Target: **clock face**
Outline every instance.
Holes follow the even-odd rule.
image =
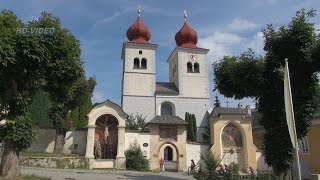
[[[197,60],[197,55],[193,53],[192,52],[189,56],[189,59],[193,61]]]

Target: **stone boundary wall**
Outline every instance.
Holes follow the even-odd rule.
[[[140,147],[142,151],[144,156],[146,156],[147,159],[150,159],[150,133],[148,132],[140,132],[136,130],[130,130],[126,129],[125,138],[125,150],[129,149],[130,145],[136,142]],[[144,144],[148,146],[145,147],[143,146]]]
[[[83,158],[67,157],[22,157],[19,162],[19,165],[23,166],[34,167],[52,168],[67,169],[89,169],[89,164],[88,159]]]
[[[187,162],[187,167],[190,167],[191,163],[191,159],[193,159],[196,165],[200,166],[203,162],[200,157],[200,154],[203,153],[207,153],[209,151],[210,145],[205,143],[191,142],[187,142],[186,146]]]
[[[63,151],[64,154],[70,154],[85,155],[86,149],[87,129],[78,129],[80,130],[75,130],[67,131],[66,136],[65,143]],[[34,152],[45,152],[52,153],[54,149],[55,137],[56,134],[55,129],[38,129],[36,133],[36,139],[27,150],[27,151]]]

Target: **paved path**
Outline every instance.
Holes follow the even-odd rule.
[[[48,169],[44,168],[24,167],[20,167],[21,173],[25,175],[31,175],[33,174],[39,176],[52,178],[50,179],[55,180],[120,180],[124,179],[131,180],[141,180],[145,179],[160,180],[185,180],[183,179],[192,180],[192,176],[188,176],[186,173],[170,172],[162,172],[158,173],[148,172],[121,171],[117,170],[91,170],[69,169]]]

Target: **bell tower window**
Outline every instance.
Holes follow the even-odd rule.
[[[139,58],[134,58],[134,69],[139,69],[140,67],[140,62]]]
[[[146,58],[142,58],[141,65],[141,69],[147,69],[147,59]]]
[[[199,73],[200,72],[199,68],[199,64],[197,63],[195,63],[194,66],[194,71],[195,73]]]
[[[192,73],[192,64],[193,63],[189,62],[187,64],[187,71],[188,73]]]

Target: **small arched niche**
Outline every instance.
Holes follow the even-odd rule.
[[[96,120],[95,126],[96,125],[95,129],[94,146],[94,155],[96,159],[115,159],[117,156],[118,136],[118,127],[119,123],[116,117],[112,115],[106,114],[101,116]]]
[[[239,128],[233,124],[229,122],[224,128],[221,135],[222,149],[222,163],[225,164],[229,165],[232,163],[238,164],[241,170],[242,165],[243,165],[242,161],[243,157],[243,151],[242,149],[243,145],[243,141],[242,134]]]

